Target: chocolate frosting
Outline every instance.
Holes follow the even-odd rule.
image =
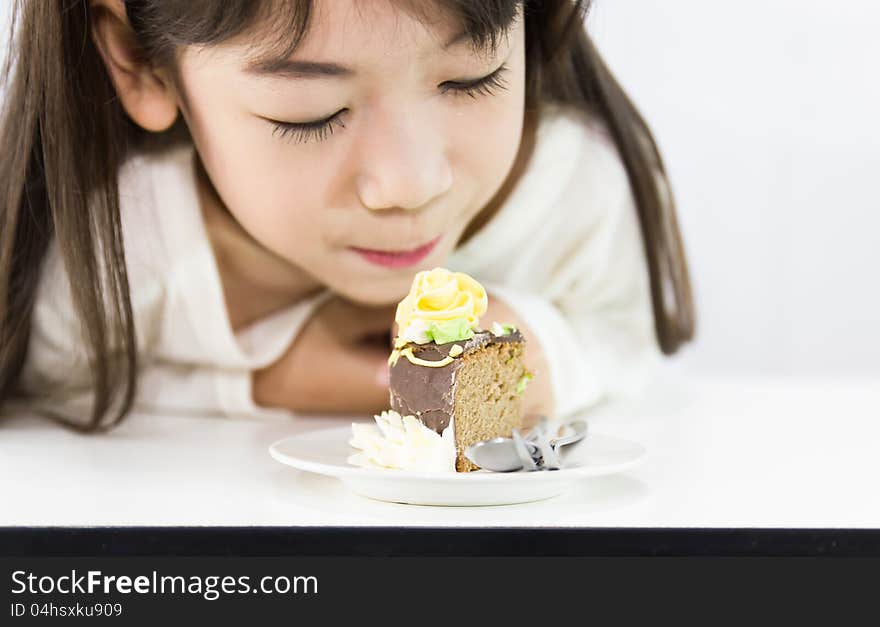
[[[432,367],[413,364],[404,356],[400,356],[397,361],[390,369],[390,404],[392,409],[403,415],[415,415],[428,427],[440,434],[449,424],[453,416],[456,374],[461,365],[461,358],[491,343],[525,342],[524,337],[518,329],[501,336],[496,336],[490,331],[476,331],[472,338],[446,343],[441,345],[431,342],[426,344],[408,343],[400,349],[411,348],[414,356],[429,361],[439,361],[448,356],[453,346],[460,345],[464,352],[449,364],[439,367]]]

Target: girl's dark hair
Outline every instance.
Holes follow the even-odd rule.
[[[118,168],[131,149],[186,135],[181,122],[163,137],[152,137],[130,121],[115,96],[113,85],[91,36],[93,8],[88,0],[18,0],[14,6],[9,51],[2,77],[6,90],[0,133],[0,289],[0,403],[13,394],[27,354],[31,317],[42,263],[53,236],[70,278],[72,297],[86,343],[95,382],[92,419],[85,424],[63,422],[84,431],[104,430],[122,419],[133,403],[138,364],[135,330],[126,271],[117,185]],[[468,32],[475,50],[493,48],[522,6],[524,11],[526,39],[526,127],[518,164],[525,164],[533,146],[535,121],[544,102],[573,106],[598,118],[607,126],[626,167],[639,216],[649,270],[657,337],[664,354],[671,354],[694,335],[694,310],[686,262],[664,165],[647,124],[608,69],[586,31],[585,20],[591,4],[590,0],[397,0],[397,5],[428,20],[431,8],[456,19]],[[184,45],[213,45],[259,28],[261,44],[254,50],[269,59],[289,57],[309,28],[311,0],[124,0],[128,18],[145,58],[174,72],[176,53]]]

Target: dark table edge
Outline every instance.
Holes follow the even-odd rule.
[[[21,527],[0,527],[0,557],[92,557],[177,556],[206,557],[239,556],[245,557],[462,556],[579,556],[588,557],[661,556],[680,557],[703,556],[789,556],[878,557],[880,553],[880,529],[842,528],[574,528],[555,528],[306,527],[255,526],[249,527],[178,526],[174,527]]]

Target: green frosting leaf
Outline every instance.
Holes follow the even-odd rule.
[[[465,317],[451,320],[439,322],[431,322],[429,328],[425,333],[437,344],[441,344],[468,339],[474,336],[474,332]]]
[[[497,321],[492,323],[492,333],[497,337],[509,334],[517,330],[516,326],[512,324],[504,323],[498,323]]]
[[[524,392],[529,381],[533,378],[531,373],[526,372],[520,379],[517,385],[516,390],[517,394],[521,394]]]

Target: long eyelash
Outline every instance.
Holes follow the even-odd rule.
[[[489,96],[495,94],[497,90],[503,90],[507,88],[507,81],[504,75],[508,69],[505,63],[501,66],[490,75],[469,83],[460,83],[450,82],[441,84],[441,91],[444,93],[451,92],[476,98],[479,95]]]
[[[292,123],[270,120],[273,126],[273,134],[282,139],[289,138],[296,143],[304,143],[312,140],[323,141],[333,133],[333,125],[337,124],[342,128],[346,128],[340,117],[347,110],[342,110],[327,119],[308,123]],[[501,66],[490,75],[469,83],[461,83],[449,82],[441,84],[440,88],[442,93],[452,92],[458,95],[467,95],[474,99],[479,95],[489,96],[507,88],[507,81],[505,75],[507,68],[506,64]]]
[[[270,121],[273,125],[273,135],[277,135],[280,139],[290,139],[296,143],[304,143],[311,140],[322,141],[333,133],[333,125],[337,124],[342,128],[346,128],[340,117],[344,110],[343,110],[324,120],[305,123],[291,123],[276,121]]]

